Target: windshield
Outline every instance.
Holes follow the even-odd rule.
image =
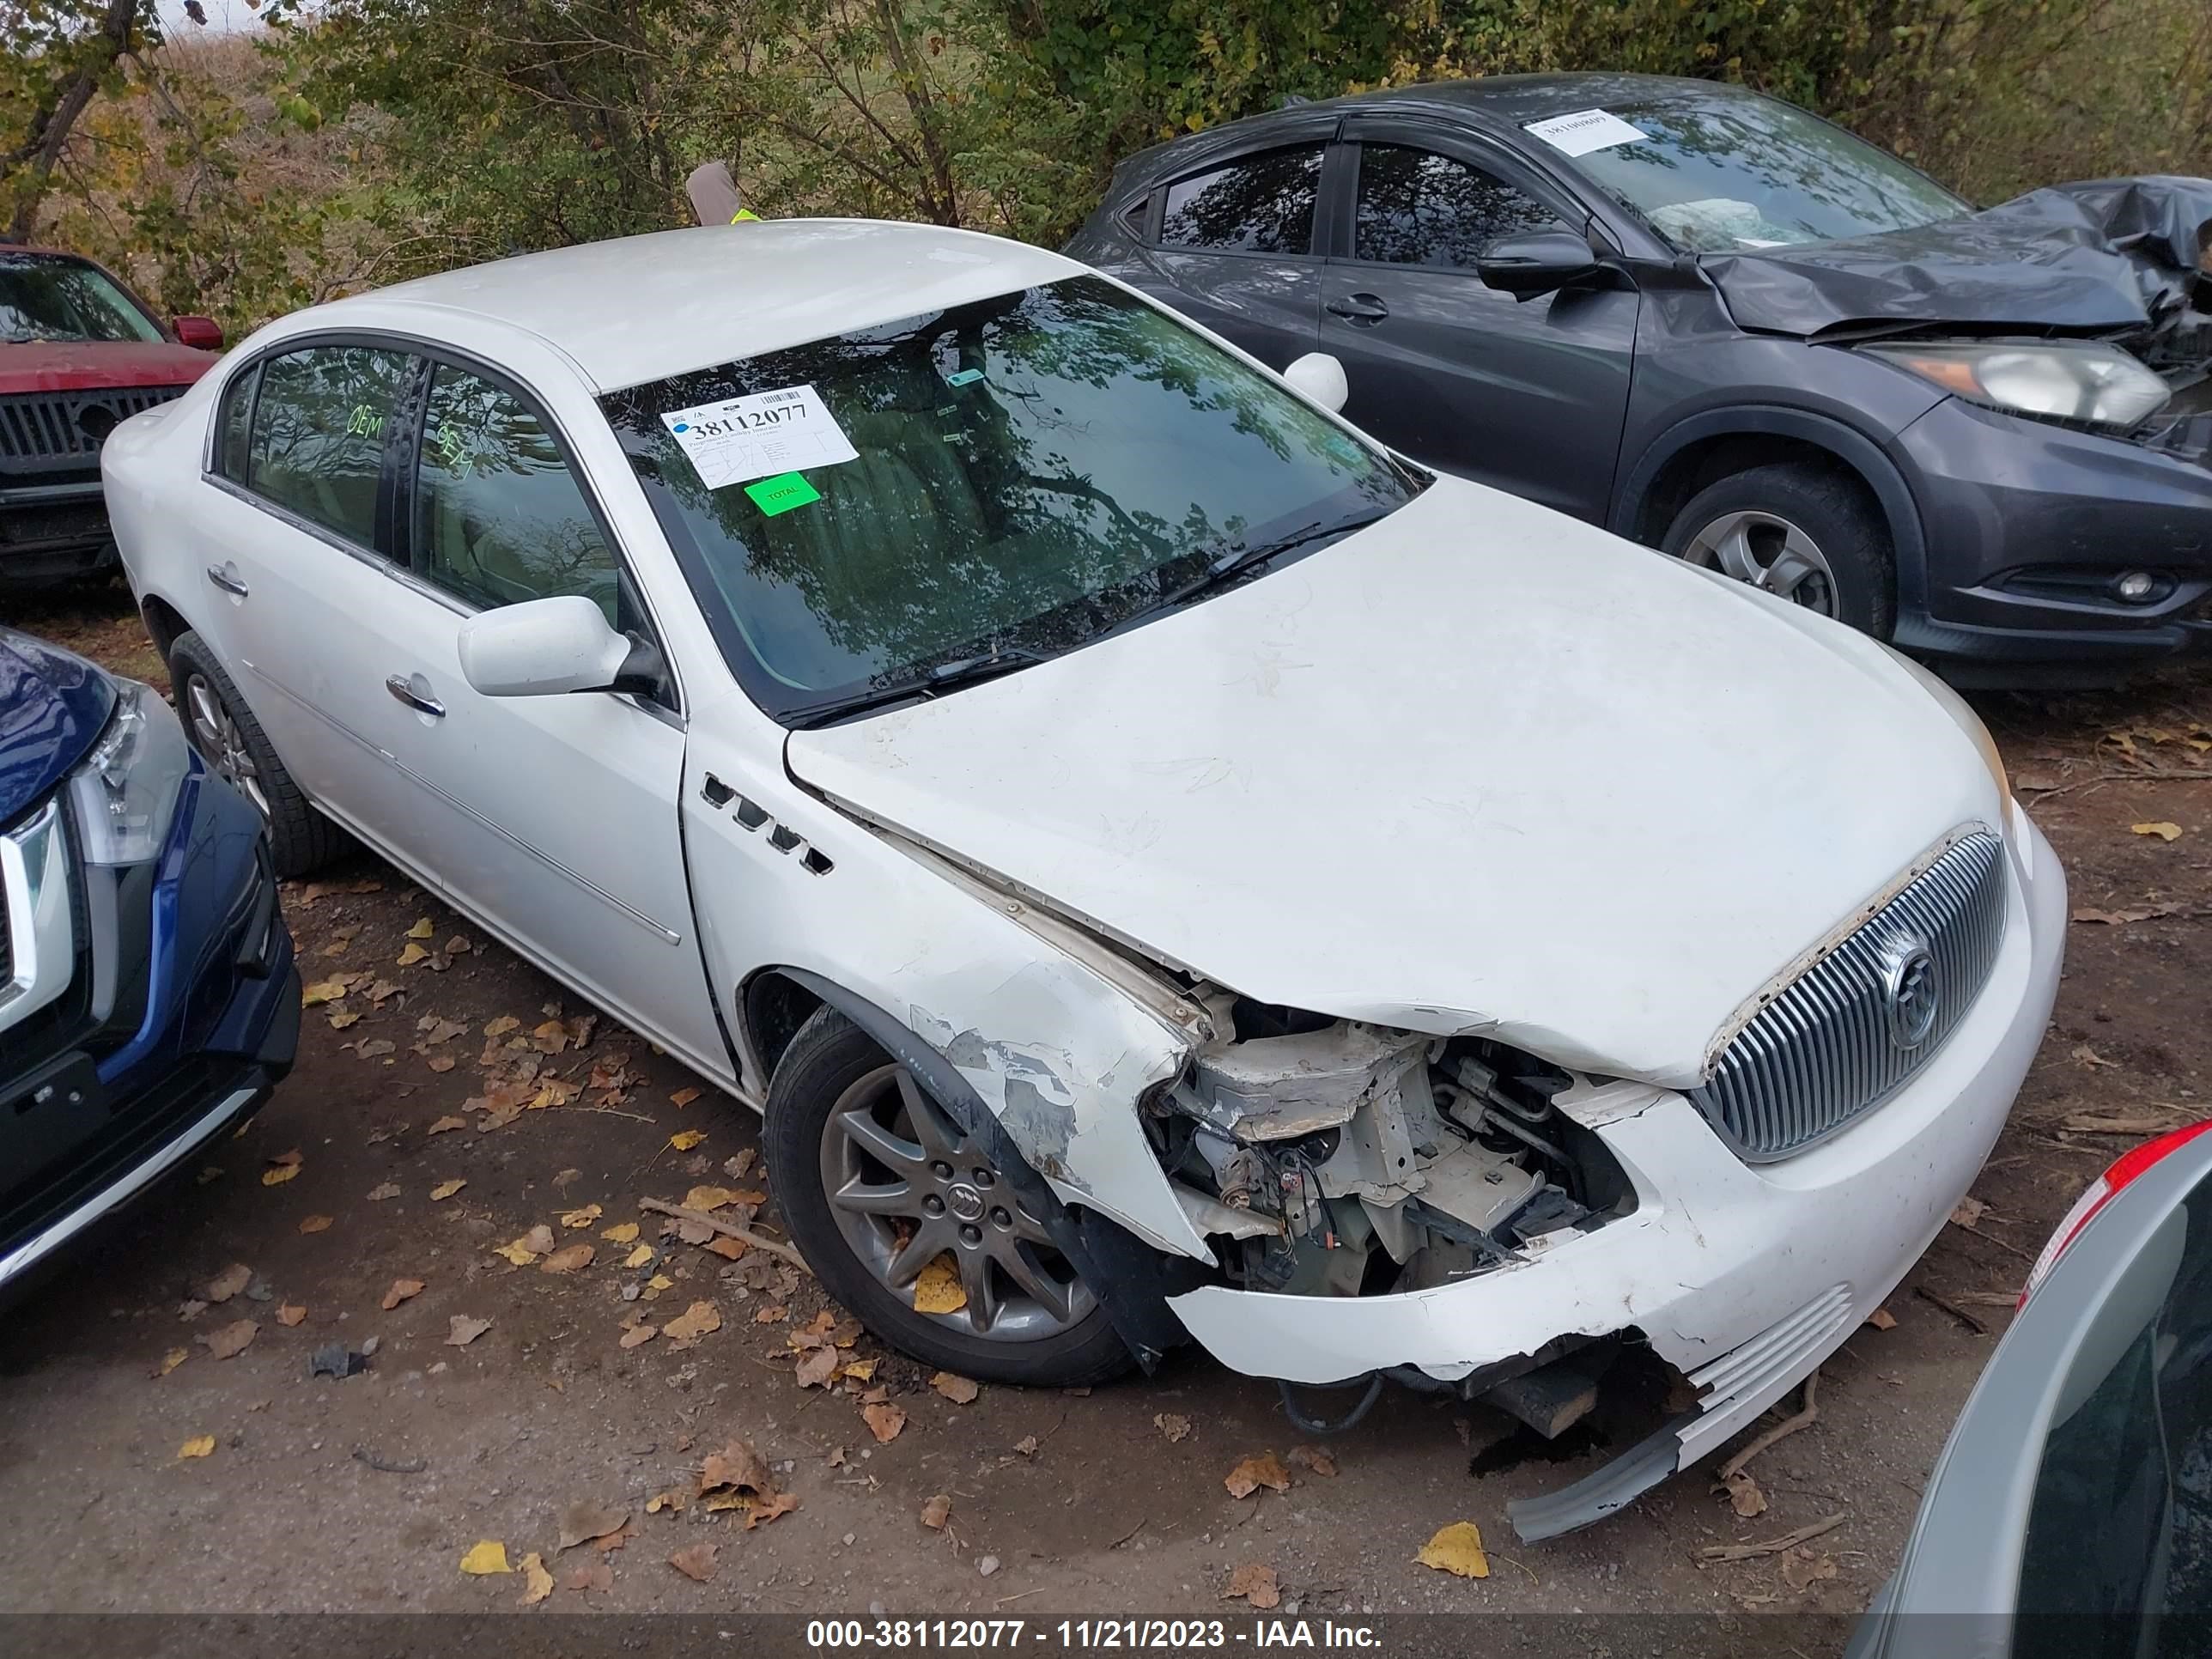
[[[161,330],[112,280],[94,266],[70,258],[0,255],[0,342],[13,343],[62,341],[159,343],[164,338]]]
[[[1808,112],[1777,100],[1740,94],[1624,107],[1610,111],[1642,137],[1610,126],[1597,136],[1627,139],[1575,153],[1573,163],[1602,189],[1638,212],[1676,248],[1692,253],[1738,252],[1797,246],[1909,228],[1955,218],[1971,210],[1969,205],[1896,157]]]
[[[1094,276],[1079,276],[633,388],[601,400],[740,682],[770,714],[796,720],[945,671],[1030,660],[1073,648],[1140,617],[1201,597],[1204,573],[1273,544],[1302,552],[1399,507],[1419,488],[1416,478],[1245,364],[1137,297]]]

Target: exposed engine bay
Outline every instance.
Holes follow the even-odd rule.
[[[1438,1038],[1271,1006],[1218,993],[1206,999],[1217,1030],[1233,1034],[1200,1048],[1187,1071],[1150,1100],[1146,1127],[1194,1228],[1213,1242],[1226,1279],[1239,1289],[1322,1297],[1351,1297],[1432,1289],[1531,1259],[1576,1233],[1592,1231],[1633,1209],[1633,1190],[1597,1139],[1554,1109],[1552,1096],[1572,1084],[1569,1074],[1509,1047],[1474,1037]]]

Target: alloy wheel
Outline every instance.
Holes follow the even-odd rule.
[[[1718,569],[1731,577],[1825,616],[1835,617],[1838,611],[1835,574],[1816,541],[1799,526],[1774,514],[1759,510],[1738,510],[1723,514],[1697,532],[1684,546],[1681,556],[1691,562]]]
[[[191,673],[185,683],[187,725],[195,746],[216,772],[246,794],[265,819],[270,809],[258,769],[237,722],[210,682],[202,674]]]
[[[1054,1335],[1080,1323],[1097,1304],[1040,1222],[1023,1206],[985,1151],[922,1091],[903,1066],[887,1063],[856,1080],[834,1104],[822,1128],[820,1176],[839,1231],[860,1263],[902,1302],[912,1304],[918,1279],[941,1255],[951,1256],[966,1304],[958,1310],[926,1315],[952,1328],[998,1341],[1031,1341]]]

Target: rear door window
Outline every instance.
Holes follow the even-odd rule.
[[[1363,261],[1446,269],[1472,269],[1490,243],[1503,236],[1559,227],[1563,222],[1552,210],[1524,191],[1467,162],[1412,147],[1369,143],[1359,147],[1354,256]]]
[[[1303,256],[1311,250],[1316,199],[1322,167],[1322,146],[1316,144],[1267,151],[1168,185],[1159,239],[1162,246],[1194,249]]]
[[[404,352],[352,345],[315,346],[270,358],[262,366],[260,392],[255,402],[247,484],[255,494],[360,548],[377,549],[377,503],[389,424],[414,360]]]
[[[234,378],[224,392],[220,415],[215,471],[221,476],[242,484],[249,478],[250,428],[259,366],[252,364]]]

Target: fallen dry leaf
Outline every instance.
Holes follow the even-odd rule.
[[[528,1231],[519,1242],[530,1250],[538,1255],[550,1254],[556,1247],[556,1238],[551,1228],[540,1223]]]
[[[473,1576],[506,1575],[513,1571],[507,1562],[503,1540],[483,1540],[479,1541],[464,1554],[459,1565],[462,1573]]]
[[[1959,1200],[1948,1218],[1951,1224],[1969,1231],[1974,1230],[1989,1208],[1988,1203],[1967,1194]]]
[[[396,966],[408,967],[428,959],[430,952],[419,943],[409,942],[396,958]]]
[[[1724,1476],[1720,1486],[1728,1497],[1734,1513],[1741,1518],[1750,1518],[1765,1513],[1769,1506],[1763,1491],[1751,1474],[1742,1470],[1737,1470]]]
[[[1449,1524],[1437,1531],[1414,1558],[1418,1564],[1462,1577],[1487,1578],[1490,1568],[1477,1525],[1465,1521]]]
[[[641,1324],[626,1328],[619,1340],[619,1346],[624,1350],[634,1349],[653,1339],[659,1333],[659,1328],[649,1324]]]
[[[560,1218],[562,1225],[572,1230],[586,1228],[600,1218],[603,1212],[600,1206],[594,1203],[563,1213]]]
[[[667,1145],[678,1152],[689,1152],[702,1143],[706,1137],[705,1133],[696,1130],[685,1130],[671,1136]]]
[[[558,1056],[568,1047],[568,1033],[560,1020],[547,1020],[532,1030],[532,1044],[542,1054]]]
[[[363,1060],[377,1059],[394,1054],[397,1045],[390,1040],[380,1038],[364,1040],[354,1045],[357,1057]]]
[[[763,1496],[775,1490],[769,1468],[749,1440],[734,1439],[719,1451],[708,1454],[702,1461],[697,1489],[702,1496],[716,1490],[745,1490]]]
[[[951,1507],[951,1499],[948,1494],[937,1494],[927,1500],[920,1513],[921,1522],[926,1527],[936,1530],[942,1530],[949,1521]]]
[[[258,1325],[253,1320],[246,1319],[239,1321],[202,1335],[198,1340],[208,1350],[213,1358],[222,1359],[232,1358],[249,1346],[258,1334]]]
[[[1333,1455],[1324,1448],[1309,1445],[1302,1445],[1292,1449],[1288,1455],[1288,1462],[1292,1467],[1302,1468],[1318,1477],[1333,1477],[1339,1472]]]
[[[458,1061],[448,1054],[429,1058],[427,1062],[429,1070],[441,1074],[455,1070]]]
[[[177,1461],[204,1458],[211,1455],[216,1445],[216,1437],[210,1435],[201,1435],[186,1439],[179,1447],[177,1455]]]
[[[1170,1443],[1179,1443],[1192,1432],[1193,1426],[1190,1419],[1186,1416],[1170,1413],[1158,1413],[1153,1419],[1155,1425]]]
[[[702,1542],[675,1552],[668,1558],[669,1565],[695,1582],[705,1583],[712,1581],[715,1572],[718,1546],[712,1542]]]
[[[294,1161],[289,1163],[273,1162],[262,1171],[260,1179],[263,1185],[271,1187],[287,1182],[297,1176],[301,1166],[296,1154],[293,1154]]]
[[[617,1243],[630,1243],[637,1239],[640,1230],[637,1223],[629,1222],[613,1225],[603,1230],[599,1236],[602,1239]]]
[[[328,1230],[333,1224],[333,1218],[327,1215],[316,1214],[302,1218],[298,1226],[298,1231],[303,1235],[311,1235]]]
[[[427,1287],[424,1281],[404,1278],[396,1278],[382,1298],[380,1305],[383,1310],[388,1311],[395,1309],[403,1303],[421,1293]]]
[[[328,1017],[328,1023],[331,1029],[342,1030],[348,1029],[361,1019],[361,1016],[357,1012],[337,1010],[331,1012]]]
[[[302,991],[302,1007],[312,1007],[342,999],[347,993],[349,983],[349,977],[340,976],[304,985]]]
[[[1838,1573],[1838,1564],[1832,1555],[1813,1550],[1809,1546],[1801,1545],[1784,1553],[1781,1559],[1780,1571],[1783,1579],[1793,1590],[1802,1591],[1814,1583],[1836,1578]]]
[[[720,1329],[722,1322],[718,1307],[713,1301],[699,1300],[692,1302],[683,1314],[667,1322],[663,1328],[663,1334],[674,1342],[691,1342]]]
[[[762,1308],[756,1312],[753,1323],[768,1324],[781,1322],[787,1317],[787,1310],[781,1305],[771,1304]]]
[[[591,1592],[605,1593],[611,1590],[613,1579],[611,1565],[603,1559],[584,1559],[573,1565],[561,1581],[562,1588],[573,1592]]]
[[[401,1196],[402,1188],[395,1182],[385,1182],[372,1189],[367,1195],[368,1201],[375,1202],[386,1201]]]
[[[2099,1054],[2089,1044],[2083,1042],[2075,1045],[2070,1052],[2070,1057],[2078,1063],[2090,1069],[2121,1069],[2120,1063]]]
[[[528,1267],[538,1259],[538,1254],[529,1249],[525,1239],[519,1238],[495,1249],[494,1253],[518,1267]]]
[[[579,1243],[566,1246],[548,1255],[539,1265],[542,1272],[556,1273],[567,1273],[577,1271],[589,1265],[595,1256],[594,1247],[588,1243]]]
[[[441,1117],[432,1123],[426,1132],[427,1135],[433,1136],[445,1133],[466,1129],[469,1126],[466,1120],[458,1115],[449,1115]]]
[[[651,1514],[662,1512],[682,1513],[689,1504],[690,1494],[682,1488],[671,1488],[658,1494],[648,1501],[646,1506],[647,1513]]]
[[[972,1380],[948,1371],[939,1371],[931,1378],[931,1387],[941,1395],[954,1403],[963,1405],[972,1403],[980,1395],[980,1385]]]
[[[453,1196],[467,1185],[466,1179],[453,1178],[439,1183],[430,1190],[429,1197],[432,1201],[441,1201]]]
[[[1278,1606],[1281,1598],[1276,1571],[1272,1566],[1255,1563],[1243,1563],[1233,1571],[1222,1599],[1243,1599],[1255,1609],[1271,1609]]]
[[[839,1353],[834,1346],[826,1345],[808,1350],[803,1356],[794,1371],[795,1379],[801,1388],[827,1385],[834,1377],[839,1369]]]
[[[201,1298],[210,1304],[222,1304],[246,1289],[252,1280],[252,1269],[245,1264],[233,1263],[209,1282],[200,1292]]]
[[[2164,842],[2170,842],[2179,838],[2183,832],[2180,826],[2170,821],[2153,821],[2130,824],[2131,832],[2138,836],[2155,836]]]
[[[404,937],[412,939],[427,939],[434,937],[434,929],[429,918],[424,917],[417,920],[406,932]]]
[[[652,1244],[638,1243],[624,1259],[623,1265],[626,1269],[636,1269],[650,1265],[655,1258],[656,1253]]]
[[[1895,1316],[1885,1308],[1878,1307],[1869,1314],[1864,1323],[1878,1330],[1887,1330],[1894,1328],[1898,1322]]]
[[[1012,1450],[1024,1457],[1033,1457],[1038,1449],[1040,1443],[1035,1435],[1024,1437],[1014,1443]]]
[[[449,1334],[446,1340],[446,1346],[465,1346],[472,1342],[490,1328],[493,1322],[488,1319],[460,1315],[449,1316]]]
[[[690,1188],[683,1200],[683,1207],[708,1213],[728,1206],[735,1196],[730,1189],[720,1186],[702,1185]]]
[[[483,1034],[487,1038],[495,1040],[519,1029],[520,1024],[520,1020],[511,1016],[499,1016],[488,1022],[483,1028]]]
[[[672,1092],[669,1097],[672,1103],[680,1109],[688,1106],[700,1097],[702,1091],[694,1085]]]
[[[915,1281],[913,1305],[917,1312],[927,1314],[948,1314],[963,1310],[967,1305],[967,1295],[950,1252],[942,1252],[921,1270]]]
[[[304,1322],[308,1310],[304,1304],[284,1304],[278,1306],[275,1316],[279,1324],[287,1328],[295,1328]]]
[[[887,1443],[895,1439],[906,1425],[906,1415],[901,1408],[892,1404],[880,1402],[864,1405],[861,1409],[861,1416],[878,1443]]]
[[[752,1530],[800,1507],[797,1494],[782,1491],[758,1503],[749,1503],[744,1505],[744,1529]]]
[[[520,1599],[520,1605],[528,1606],[542,1602],[550,1595],[555,1586],[554,1577],[544,1568],[540,1553],[532,1552],[523,1556],[520,1568],[526,1578],[526,1592]]]
[[[157,1370],[153,1375],[157,1377],[165,1376],[189,1359],[189,1350],[182,1347],[174,1347],[166,1352]]]
[[[582,1499],[568,1506],[560,1517],[557,1549],[563,1551],[585,1543],[604,1539],[621,1531],[629,1520],[629,1510]]]
[[[1232,1497],[1240,1498],[1251,1495],[1262,1486],[1279,1492],[1287,1491],[1291,1484],[1291,1476],[1279,1458],[1271,1450],[1242,1459],[1224,1479],[1224,1484]]]

